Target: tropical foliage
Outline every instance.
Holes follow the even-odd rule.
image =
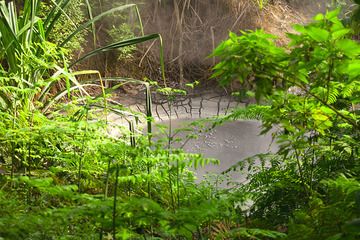
[[[359,214],[358,210],[359,158],[359,117],[358,113],[360,68],[360,44],[350,39],[353,31],[345,27],[337,17],[339,10],[321,14],[315,16],[315,22],[305,26],[295,25],[296,34],[287,34],[291,41],[287,48],[278,47],[275,43],[276,37],[260,30],[243,32],[241,36],[231,33],[229,40],[225,41],[214,51],[214,55],[222,59],[215,69],[214,77],[219,77],[221,85],[227,85],[233,80],[239,81],[245,89],[252,89],[258,101],[266,106],[253,106],[235,111],[229,118],[255,117],[262,120],[264,132],[276,129],[275,134],[280,149],[276,154],[254,157],[260,159],[263,165],[260,171],[253,164],[253,159],[249,160],[250,168],[249,183],[242,188],[251,194],[254,204],[251,213],[255,222],[264,226],[289,226],[289,239],[355,239],[359,237],[358,224]],[[244,168],[243,161],[232,169]]]
[[[65,10],[71,0],[58,0],[47,2],[45,7],[38,0],[28,0],[22,5],[0,1],[0,239],[288,239],[359,239],[359,233],[359,129],[358,116],[360,65],[360,44],[351,39],[353,32],[338,19],[338,11],[317,15],[313,24],[294,27],[298,34],[288,34],[292,42],[286,47],[277,47],[275,37],[260,30],[243,32],[241,36],[231,33],[230,39],[222,43],[213,53],[221,60],[214,70],[214,76],[225,86],[236,80],[240,81],[247,96],[255,96],[261,105],[253,105],[224,117],[221,121],[245,118],[262,120],[264,132],[272,130],[279,149],[277,153],[257,155],[232,167],[227,171],[238,171],[247,168],[248,180],[246,184],[235,184],[226,189],[218,189],[211,180],[196,184],[193,170],[214,160],[172,148],[174,140],[169,127],[166,140],[154,141],[152,129],[151,94],[150,83],[136,80],[116,77],[103,79],[97,70],[73,71],[72,65],[98,54],[154,39],[160,38],[158,34],[154,34],[126,39],[120,37],[113,43],[90,51],[77,58],[70,54],[68,43],[83,41],[75,36],[84,36],[89,32],[96,39],[96,23],[105,16],[130,8],[137,8],[134,4],[121,5],[94,16],[89,2],[85,1],[89,18],[76,22],[73,29],[63,32],[67,36],[56,37],[62,22],[72,21]],[[109,97],[110,93],[128,82],[145,86],[146,113],[133,112]],[[185,91],[167,87],[165,80],[164,87],[157,91],[167,96],[170,108],[175,97]],[[126,124],[112,126],[107,119],[110,112],[120,115]],[[136,124],[141,121],[148,126],[146,134],[136,129]],[[79,75],[97,76],[92,81],[79,81]],[[112,89],[105,89],[104,80],[115,82]],[[164,79],[164,63],[160,67]],[[117,137],[109,133],[119,131]]]

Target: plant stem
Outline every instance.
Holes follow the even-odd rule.
[[[109,179],[111,163],[111,161],[109,158],[108,164],[106,176],[105,186],[104,193],[104,197],[103,199],[105,202],[108,196],[108,189]],[[104,227],[102,222],[101,225],[99,236],[100,240],[104,239],[103,238],[103,233]],[[103,213],[101,217],[104,221],[105,214]]]
[[[172,138],[172,101],[171,97],[173,96],[170,96],[168,100],[169,114],[169,122],[168,141],[168,163],[169,185],[171,197],[171,202],[173,209],[174,211],[175,209],[174,196],[173,191],[171,175],[171,168],[170,157]]]
[[[119,170],[119,166],[117,163],[116,168],[116,176],[114,190],[114,197],[113,210],[112,223],[113,239],[114,240],[116,240],[116,211],[117,195],[118,182]]]
[[[104,200],[106,200],[108,195],[108,189],[109,181],[110,169],[111,165],[111,161],[109,158],[108,164],[106,176],[105,188],[104,193]]]

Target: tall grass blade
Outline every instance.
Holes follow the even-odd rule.
[[[92,22],[91,27],[92,28],[93,42],[94,48],[96,48],[96,44],[97,40],[96,35],[96,29],[95,22]],[[88,14],[90,20],[93,20],[92,8],[90,4],[89,0],[85,0],[86,5]]]
[[[159,33],[160,49],[160,57],[161,71],[164,87],[167,87],[166,80],[165,71],[164,54],[163,40],[160,34]]]
[[[151,145],[152,129],[152,120],[153,122],[152,115],[152,105],[151,90],[149,84],[146,84],[146,104],[145,106],[147,122],[147,129],[149,145]]]
[[[159,38],[160,35],[158,34],[152,34],[141,37],[137,37],[126,40],[124,40],[110,44],[106,46],[98,48],[88,53],[81,57],[71,64],[70,63],[70,68],[76,64],[88,58],[96,55],[100,53],[111,51],[116,49],[128,46],[137,44],[154,39]]]
[[[139,9],[136,5],[135,7],[136,13],[139,23],[141,34],[142,36],[146,35],[144,33],[144,30],[142,20]]]
[[[23,50],[17,36],[17,15],[15,9],[12,2],[10,2],[7,7],[5,3],[6,2],[2,1],[0,3],[0,37],[1,35],[0,42],[4,49],[2,54],[6,55],[6,60],[8,64],[9,70],[12,72],[16,72],[19,68],[17,61],[16,53]],[[3,57],[5,56],[0,56]]]
[[[44,24],[46,31],[46,36],[48,37],[50,33],[54,28],[55,24],[59,21],[59,18],[64,14],[70,22],[72,22],[71,18],[68,16],[64,10],[68,5],[70,2],[70,0],[64,0],[56,1],[52,0],[52,2],[54,5],[52,9],[48,15],[44,22]]]
[[[84,30],[91,25],[97,21],[108,15],[109,15],[117,11],[122,11],[126,9],[131,8],[137,6],[134,4],[126,4],[128,5],[124,5],[114,8],[113,8],[100,14],[92,19],[91,19],[78,27],[75,31],[70,34],[60,45],[60,47],[62,47],[70,41],[75,35]]]
[[[135,131],[135,125],[133,120],[129,121],[129,123],[130,137],[130,141],[131,147],[135,147],[136,146]]]
[[[36,0],[31,0],[31,10],[30,15],[31,13],[30,20],[30,25],[29,32],[26,36],[26,44],[31,45],[32,38],[35,22],[36,24],[36,16],[38,4],[38,1]]]

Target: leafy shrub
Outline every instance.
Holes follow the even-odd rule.
[[[294,216],[289,225],[289,239],[358,239],[360,235],[359,231],[360,203],[360,182],[354,179],[349,179],[344,176],[341,176],[334,180],[326,180],[322,181],[323,187],[322,195],[318,196],[314,195],[309,204],[309,209],[295,211]]]
[[[274,134],[280,149],[275,156],[258,156],[262,163],[261,167],[254,166],[254,158],[249,163],[250,172],[249,183],[242,188],[253,195],[254,203],[252,213],[254,224],[261,226],[283,227],[287,225],[288,219],[300,209],[307,209],[309,203],[323,194],[331,201],[337,201],[331,191],[322,193],[322,182],[326,179],[335,179],[342,174],[356,178],[359,176],[359,168],[356,162],[359,155],[359,119],[357,107],[360,94],[359,84],[360,76],[359,60],[360,54],[360,45],[351,38],[352,30],[345,27],[337,17],[339,10],[317,15],[314,22],[306,26],[296,25],[294,28],[299,34],[288,34],[291,41],[288,47],[280,47],[275,44],[276,37],[260,30],[243,32],[241,36],[231,33],[229,39],[220,44],[213,54],[221,59],[215,67],[213,77],[218,77],[221,85],[227,85],[232,81],[238,81],[246,88],[252,89],[257,100],[269,105],[259,107],[253,106],[246,110],[235,111],[229,118],[252,116],[260,117],[263,123],[263,131],[267,132],[275,126],[277,130]],[[328,230],[334,227],[330,220],[335,221],[338,217],[329,215],[330,221],[319,225],[313,224],[311,228],[315,231],[309,235],[295,235],[301,239],[321,238],[338,232]],[[341,223],[352,220],[355,209],[348,206],[349,214],[343,216]],[[327,214],[322,209],[324,205],[320,204],[314,210]],[[321,228],[325,233],[315,235]]]

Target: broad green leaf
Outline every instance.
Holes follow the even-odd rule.
[[[314,20],[319,21],[323,20],[325,17],[322,13],[317,14],[314,18]]]
[[[293,29],[300,33],[301,33],[305,34],[307,31],[303,25],[295,24],[293,27]]]
[[[332,34],[332,39],[336,40],[341,38],[348,34],[348,32],[349,34],[351,30],[349,29],[339,29],[341,30],[334,31]]]
[[[301,36],[298,34],[286,33],[288,34],[286,34],[289,39],[291,39],[291,43],[290,41],[289,46],[295,46],[298,42],[302,40]]]
[[[350,63],[349,62],[348,69],[348,74],[353,77],[360,76],[360,60],[355,60],[357,61],[354,61]]]
[[[326,13],[325,18],[329,20],[332,20],[336,18],[337,20],[337,17],[339,14],[341,10],[341,8],[338,8],[334,10]]]
[[[318,42],[323,42],[328,40],[329,38],[330,33],[327,30],[315,27],[311,27],[307,29],[306,30],[307,34],[314,40]]]
[[[352,40],[348,39],[344,39],[337,41],[335,45],[339,49],[347,56],[351,58],[358,56],[360,53],[360,45],[356,42]]]

